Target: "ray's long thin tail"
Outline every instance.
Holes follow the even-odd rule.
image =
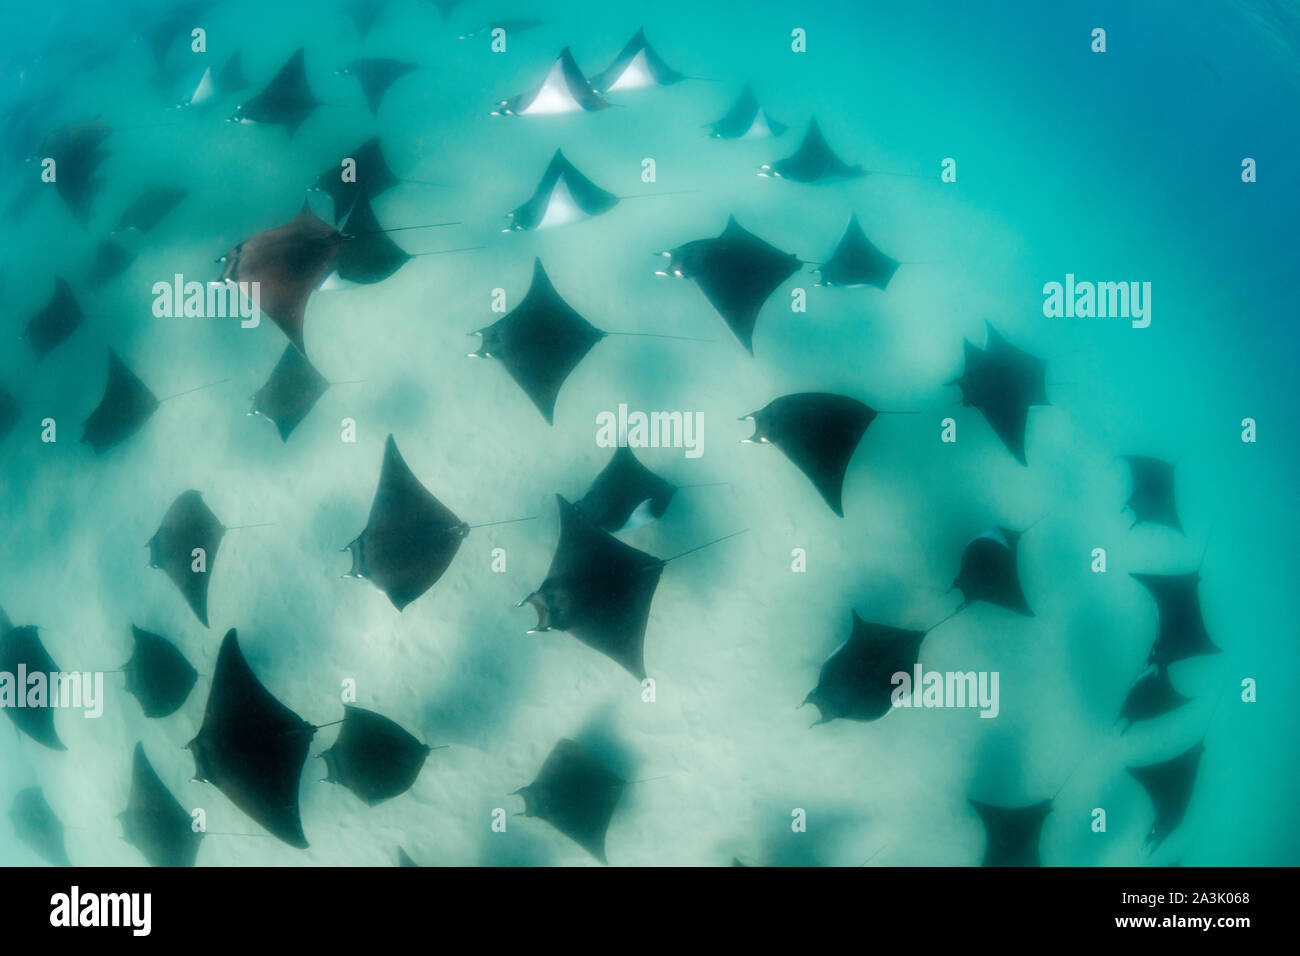
[[[409,258],[415,258],[471,251],[481,250],[487,247],[483,246],[475,246],[471,247],[460,247],[451,249],[435,250],[413,253],[407,253]]]
[[[432,228],[438,228],[463,224],[461,221],[449,221],[427,224],[421,224],[386,228],[375,230],[366,230],[354,233],[345,233],[346,238],[358,238],[375,235],[379,235],[412,230]]]
[[[496,526],[523,522],[526,521],[536,520],[537,516],[534,515],[496,521],[479,524],[469,525],[468,527],[472,529]]]
[[[750,529],[746,528],[739,531],[728,534],[692,548],[675,555],[664,560],[664,564],[712,546],[734,537],[747,533]]]
[[[169,395],[158,400],[160,404],[167,401],[190,394],[210,388],[229,382],[230,378],[223,378],[223,379],[202,385],[186,390]]]
[[[706,343],[711,343],[716,342],[716,339],[709,339],[694,337],[660,333],[640,332],[610,331],[605,331],[606,335],[619,336],[649,337]]]
[[[622,195],[618,197],[621,200],[631,200],[640,199],[657,198],[698,193],[703,190],[698,189],[687,189],[683,190],[668,191],[630,195]]]

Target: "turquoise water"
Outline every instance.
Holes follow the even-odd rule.
[[[102,188],[83,227],[49,194],[9,225],[0,270],[11,346],[0,353],[0,381],[26,403],[17,430],[0,444],[0,604],[16,624],[34,624],[64,669],[115,669],[129,656],[131,623],[172,637],[202,675],[180,713],[149,722],[111,674],[102,718],[58,714],[63,754],[0,727],[0,806],[37,784],[65,824],[73,863],[139,865],[144,858],[119,835],[136,741],[184,806],[206,808],[211,831],[260,832],[212,786],[195,782],[186,744],[198,730],[220,636],[234,626],[255,672],[278,697],[313,724],[338,720],[340,682],[355,679],[359,701],[440,746],[409,793],[369,809],[309,761],[300,792],[308,851],[269,839],[211,834],[198,855],[201,865],[391,864],[398,844],[423,864],[591,864],[590,856],[540,821],[512,817],[504,834],[490,826],[560,738],[573,736],[631,781],[607,834],[611,864],[977,865],[985,840],[966,797],[1019,805],[1059,794],[1040,843],[1048,865],[1296,864],[1296,667],[1295,350],[1287,283],[1300,204],[1291,181],[1300,14],[1293,3],[1182,4],[880,3],[530,4],[468,0],[445,21],[430,3],[393,0],[363,42],[337,4],[227,2],[198,18],[209,34],[207,59],[175,49],[160,80],[137,36],[163,9],[67,4],[4,12],[4,103],[52,90],[37,130],[102,116],[113,128]],[[151,285],[178,272],[205,280],[236,242],[293,217],[316,174],[376,132],[398,174],[446,186],[401,185],[375,202],[385,226],[457,220],[458,226],[396,234],[408,251],[483,248],[414,260],[381,285],[313,294],[305,320],[308,353],[333,387],[287,443],[246,409],[285,345],[276,327],[153,317]],[[664,520],[625,534],[628,543],[662,557],[744,527],[749,534],[668,566],[653,604],[645,649],[655,703],[615,664],[562,633],[524,636],[534,617],[513,605],[544,579],[559,530],[552,495],[579,496],[610,454],[593,441],[596,414],[621,404],[704,413],[704,455],[645,449],[641,460],[676,484],[728,482],[679,494]],[[965,710],[910,711],[810,728],[813,709],[796,710],[857,612],[866,619],[924,629],[950,613],[961,547],[988,525],[1027,528],[1020,573],[1034,619],[977,605],[925,638],[925,668],[1001,673],[999,718]],[[876,244],[904,263],[887,290],[815,288],[808,272],[789,280],[762,311],[751,359],[691,284],[654,277],[658,251],[721,232],[727,217],[810,262],[826,257],[853,210]],[[442,581],[400,615],[337,552],[364,527],[389,432],[424,485],[471,524],[536,514],[536,522],[475,530]],[[467,359],[468,332],[490,324],[493,289],[522,296],[538,256],[569,303],[601,328],[698,337],[707,343],[616,336],[596,346],[565,384],[550,428],[498,366]],[[919,411],[874,422],[848,470],[841,520],[776,449],[738,443],[751,429],[735,419],[790,391],[847,393],[880,408]],[[1176,665],[1174,681],[1193,703],[1118,738],[1111,723],[1155,636],[1154,605],[1127,572],[1192,570],[1203,557],[1201,597],[1209,633],[1225,653]],[[973,410],[954,408],[963,336],[981,344],[986,318],[1017,345],[1046,359],[1050,407],[1030,411],[1027,468],[1016,463]],[[616,109],[549,117],[491,117],[496,102],[535,85],[565,44],[586,72],[601,70],[640,25],[669,64],[702,80],[609,96]],[[206,630],[143,550],[170,501],[196,487],[227,526],[273,523],[230,533],[214,564]],[[504,214],[527,199],[556,147],[601,186],[623,196],[664,193],[560,229],[503,235]],[[140,434],[99,459],[75,439],[101,394],[108,345],[162,396],[228,378],[226,384],[165,403]],[[1123,768],[1177,754],[1203,736],[1206,748],[1185,822],[1152,857],[1141,853],[1151,805]],[[155,182],[187,186],[192,195],[146,239],[128,271],[95,291],[83,284],[96,247],[133,197]],[[1152,282],[1152,323],[1043,317],[1042,285],[1065,277]],[[321,107],[296,134],[222,122],[300,45]],[[822,187],[758,178],[754,169],[792,151],[812,114],[840,154],[883,174]],[[1172,459],[1185,535],[1130,523],[1123,453]],[[87,323],[39,365],[16,335],[50,296],[56,275],[72,282]],[[747,81],[789,132],[776,141],[717,142],[704,135]],[[338,66],[361,55],[415,60],[423,68],[392,87],[376,119]],[[170,109],[209,64],[239,49],[252,87],[203,111]],[[504,15],[545,18],[498,53],[459,34]],[[39,862],[1,823],[0,863]],[[4,203],[37,173],[6,158]],[[785,307],[794,286],[809,290],[806,314]],[[940,419],[957,418],[959,442],[940,443]],[[109,59],[82,70],[75,61],[103,44]],[[1093,548],[1108,550],[1107,574],[1088,570]],[[1242,157],[1258,160],[1259,182],[1241,182]],[[1239,702],[1245,678],[1259,681],[1258,703]],[[790,573],[793,548],[808,552],[807,573]],[[57,420],[58,442],[41,442],[41,419]],[[1245,417],[1258,420],[1258,442],[1239,440]],[[1090,52],[1093,28],[1107,30],[1107,53]],[[792,29],[807,31],[807,53],[790,52]],[[791,832],[792,809],[807,810],[808,832]],[[939,181],[944,158],[957,159],[957,182]],[[357,442],[339,441],[342,419],[357,421]],[[492,549],[506,549],[507,572],[491,572]],[[1105,834],[1089,828],[1096,807],[1108,811]],[[656,160],[657,183],[641,181],[644,158]]]

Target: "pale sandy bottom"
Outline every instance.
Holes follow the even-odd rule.
[[[258,832],[215,788],[194,782],[186,745],[198,728],[220,636],[233,626],[257,675],[288,706],[315,724],[338,720],[340,683],[355,679],[361,703],[397,720],[438,750],[409,794],[370,810],[309,760],[301,788],[307,852],[264,838],[210,835],[198,857],[203,865],[389,864],[399,844],[424,864],[592,864],[583,851],[540,822],[511,816],[506,834],[490,831],[492,809],[523,810],[517,797],[559,737],[577,737],[631,781],[607,837],[611,864],[861,864],[976,864],[983,850],[981,827],[965,798],[1030,803],[1063,788],[1042,837],[1049,864],[1137,864],[1150,804],[1122,766],[1176,754],[1209,730],[1199,786],[1185,825],[1153,862],[1294,862],[1295,846],[1268,838],[1296,789],[1285,762],[1294,703],[1237,704],[1235,686],[1294,666],[1294,510],[1277,515],[1295,458],[1276,441],[1242,446],[1236,422],[1279,409],[1283,378],[1240,337],[1215,334],[1221,311],[1197,306],[1241,290],[1207,287],[1215,232],[1178,242],[1149,168],[1108,142],[1061,150],[1049,91],[1007,108],[1014,69],[980,73],[967,52],[942,76],[916,22],[894,9],[870,25],[829,10],[803,17],[817,45],[794,61],[775,6],[646,14],[650,37],[680,70],[721,80],[625,94],[603,115],[494,120],[490,105],[532,83],[566,42],[586,69],[601,69],[638,25],[637,14],[601,11],[517,37],[504,57],[439,25],[430,9],[399,3],[363,48],[343,25],[282,22],[279,36],[240,39],[250,77],[263,78],[301,41],[325,107],[295,136],[221,123],[230,103],[202,115],[163,114],[147,89],[113,109],[180,125],[115,135],[110,182],[86,237],[52,200],[39,207],[5,274],[11,329],[45,301],[52,272],[78,273],[99,235],[144,183],[161,178],[196,189],[127,274],[87,303],[88,325],[38,368],[20,351],[0,358],[5,376],[42,400],[3,448],[0,602],[17,623],[35,623],[63,668],[117,668],[128,654],[131,623],[172,636],[204,675],[180,714],[148,722],[112,674],[103,718],[57,717],[67,753],[48,753],[0,726],[0,804],[37,782],[68,827],[69,856],[79,865],[142,863],[118,833],[136,740],[184,805],[205,807],[211,831]],[[314,174],[377,129],[398,172],[454,188],[398,187],[376,206],[386,225],[461,220],[461,227],[398,234],[408,251],[483,245],[483,251],[417,259],[379,287],[316,294],[307,310],[307,350],[327,378],[366,382],[332,388],[287,444],[246,408],[285,344],[275,327],[151,317],[149,286],[178,272],[206,279],[234,241],[291,217]],[[513,606],[544,578],[558,533],[553,494],[578,497],[609,455],[594,444],[596,414],[619,405],[704,412],[705,455],[649,450],[641,458],[674,483],[729,482],[679,493],[665,521],[628,533],[628,542],[662,557],[744,527],[750,533],[669,565],[654,602],[645,646],[656,702],[616,665],[562,633],[524,636],[533,614]],[[898,626],[929,627],[957,605],[949,589],[964,542],[991,524],[1028,527],[1021,572],[1035,619],[980,606],[941,626],[921,646],[925,668],[1001,672],[1001,716],[927,710],[812,728],[814,709],[797,710],[827,656],[847,637],[851,612]],[[758,235],[811,261],[826,257],[854,208],[874,241],[904,263],[888,291],[818,289],[806,272],[775,293],[761,317],[751,359],[691,284],[653,277],[657,251],[720,232],[730,213]],[[538,521],[474,531],[443,580],[400,615],[370,584],[345,580],[345,545],[364,527],[388,432],[425,485],[470,524],[536,514]],[[614,336],[597,346],[567,382],[549,428],[498,364],[466,359],[498,286],[517,304],[538,255],[571,305],[603,329],[708,337],[707,344]],[[750,426],[735,419],[790,391],[834,390],[911,414],[873,423],[849,470],[842,520],[774,448],[739,444]],[[1196,702],[1119,739],[1109,726],[1154,637],[1155,607],[1127,572],[1194,568],[1208,539],[1201,598],[1221,656],[1180,665],[1175,682]],[[963,335],[982,343],[986,317],[1018,345],[1047,358],[1052,406],[1031,412],[1028,469],[1018,466],[975,412],[954,408]],[[206,631],[143,550],[170,500],[196,487],[226,525],[275,524],[230,533],[215,560]],[[230,384],[165,404],[141,434],[98,461],[75,439],[102,386],[104,346],[112,344],[160,395],[229,376]],[[556,146],[598,184],[625,196],[694,189],[692,194],[626,201],[602,218],[543,233],[500,235],[504,213],[526,199]],[[1156,320],[1149,330],[1043,319],[1040,286],[1065,272],[1156,281]],[[792,151],[811,112],[846,156],[893,175],[819,189],[757,178],[755,167]],[[1176,459],[1186,537],[1128,524],[1123,453]],[[359,52],[425,58],[428,68],[394,87],[376,125],[352,83],[330,71]],[[718,143],[702,134],[748,78],[771,115],[796,127],[778,142]],[[37,860],[0,824],[0,862]],[[31,440],[43,415],[58,419],[57,444]],[[959,183],[938,183],[939,160],[959,157]],[[940,419],[958,419],[958,444],[939,443]],[[1109,573],[1089,572],[1092,548],[1108,549]],[[1109,811],[1107,834],[1089,832],[1093,807]],[[794,286],[808,288],[807,314],[789,311]],[[807,810],[809,833],[791,833],[792,809]],[[357,420],[357,443],[339,441],[342,419]],[[490,572],[491,549],[506,549],[508,571]],[[656,159],[658,182],[641,182],[642,158]],[[793,548],[808,552],[808,572],[791,573]]]

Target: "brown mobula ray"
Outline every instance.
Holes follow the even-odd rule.
[[[344,237],[342,233],[315,215],[305,201],[298,215],[288,223],[261,232],[238,244],[220,260],[224,265],[222,281],[258,284],[261,308],[299,350],[304,350],[303,326],[307,301],[312,293],[333,269]]]
[[[257,283],[260,299],[259,306],[281,329],[295,346],[305,352],[303,326],[307,302],[311,295],[338,266],[344,244],[359,238],[363,240],[383,233],[452,225],[456,223],[437,223],[380,230],[348,232],[337,229],[318,217],[305,200],[298,215],[288,223],[261,232],[240,243],[218,261],[224,263],[222,281],[239,283]]]

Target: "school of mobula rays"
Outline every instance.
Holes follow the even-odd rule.
[[[335,741],[321,752],[326,777],[372,807],[414,787],[434,749],[385,715],[348,703],[341,719],[314,725],[286,706],[257,678],[232,627],[220,643],[200,728],[190,744],[195,780],[214,786],[265,831],[296,848],[309,846],[299,808],[300,779],[318,730],[340,724]],[[305,323],[309,298],[321,287],[381,283],[414,258],[389,233],[453,224],[444,222],[383,228],[372,206],[377,197],[402,184],[439,186],[395,173],[376,134],[335,162],[303,184],[330,199],[333,225],[304,202],[294,218],[251,235],[221,256],[221,280],[259,285],[262,308],[289,341],[248,412],[270,420],[285,443],[333,384],[309,361]],[[643,681],[655,594],[671,562],[741,533],[736,531],[664,559],[637,549],[616,535],[663,517],[680,488],[649,469],[624,445],[575,501],[558,494],[559,539],[545,579],[521,600],[538,618],[529,635],[564,631]],[[993,526],[971,539],[954,561],[959,607],[926,630],[867,620],[853,610],[848,640],[826,660],[804,702],[818,709],[818,721],[878,722],[892,710],[893,675],[913,670],[929,631],[976,604],[1034,617],[1019,571],[1024,529]],[[770,243],[728,216],[721,233],[668,248],[659,275],[691,280],[750,355],[763,305],[794,275],[811,264],[825,287],[887,289],[901,264],[870,241],[857,211],[849,209],[846,228],[823,262],[807,261]],[[457,552],[473,528],[529,520],[482,513],[483,502],[455,502],[486,521],[470,525],[424,487],[389,435],[366,525],[349,544],[352,577],[370,581],[400,613],[452,571]],[[565,381],[598,343],[613,333],[595,326],[562,297],[538,257],[526,293],[505,317],[481,329],[475,357],[497,360],[550,425]],[[745,416],[755,430],[744,442],[773,445],[802,473],[833,513],[843,518],[846,476],[870,426],[883,412],[850,395],[807,392],[783,395]],[[600,862],[627,781],[577,740],[560,739],[531,782],[517,790],[525,815],[545,821]],[[162,183],[127,201],[78,290],[64,275],[53,276],[50,298],[24,325],[21,334],[37,363],[76,334],[88,318],[81,300],[129,269],[141,248],[191,193]],[[700,79],[674,69],[639,29],[604,68],[588,76],[565,46],[535,85],[497,102],[492,115],[520,118],[607,110],[628,93]],[[1116,719],[1127,727],[1169,714],[1188,703],[1168,671],[1180,660],[1218,652],[1201,615],[1198,572],[1131,575],[1153,598],[1159,622],[1145,668],[1132,685]],[[1028,467],[1029,409],[1048,405],[1045,363],[987,324],[984,346],[965,341],[962,372],[950,381],[1017,462]],[[298,48],[260,89],[247,78],[240,52],[231,50],[193,82],[179,106],[198,113],[238,96],[229,121],[282,128],[290,138],[324,106],[308,76],[306,50]],[[88,224],[106,183],[100,169],[120,135],[101,118],[40,131],[48,103],[34,96],[10,107],[2,121],[8,133],[58,165],[55,192],[79,224]],[[162,570],[204,628],[220,544],[229,530],[193,488],[174,499],[147,545],[149,567]],[[189,866],[197,861],[204,836],[137,744],[121,824],[125,838],[154,866]],[[624,199],[594,183],[558,148],[529,198],[506,214],[506,232],[550,230],[610,212]],[[185,706],[201,676],[172,639],[132,625],[124,685],[148,719],[165,719]],[[100,457],[131,441],[171,397],[160,398],[111,346],[103,396],[84,421],[82,440]],[[1055,798],[1014,807],[972,798],[968,803],[987,831],[984,866],[1041,866],[1039,842]],[[1203,747],[1200,742],[1169,760],[1126,768],[1154,807],[1146,843],[1152,850],[1178,828],[1190,804]],[[794,152],[759,167],[758,175],[818,187],[864,179],[875,171],[843,159],[811,117]],[[1174,465],[1153,457],[1129,454],[1130,496],[1123,506],[1140,523],[1183,532],[1175,502]],[[64,826],[39,787],[26,787],[13,800],[9,817],[19,838],[52,865],[69,865]],[[335,74],[355,79],[370,117],[382,117],[389,94],[424,65],[378,55],[336,64]],[[790,128],[767,113],[748,82],[722,117],[703,126],[715,140],[777,139]],[[35,626],[14,624],[0,610],[0,673],[55,673],[58,669]],[[203,0],[176,7],[142,32],[158,71],[166,72],[193,18],[216,4]],[[19,732],[49,750],[64,751],[52,707],[5,707]],[[384,15],[385,0],[354,0],[345,10],[362,39]],[[0,383],[0,443],[19,427],[25,402]],[[457,36],[534,30],[543,21],[519,19],[488,23]],[[28,184],[6,210],[10,219],[23,215],[38,195]],[[418,865],[399,847],[399,865]],[[438,2],[444,18],[459,4]]]

